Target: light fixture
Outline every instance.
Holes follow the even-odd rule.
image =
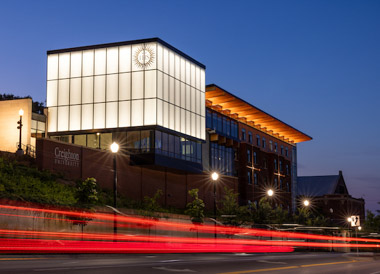
[[[267,192],[267,194],[270,198],[271,197],[274,195],[274,191],[271,189],[270,188]]]
[[[304,206],[308,207],[310,205],[310,201],[306,199],[306,200],[303,201]]]
[[[220,175],[216,172],[213,172],[211,176],[212,180],[216,181],[217,179],[218,181],[219,176]]]
[[[20,109],[19,111],[19,115],[22,116],[23,116],[24,112],[23,109]]]
[[[119,149],[119,145],[115,142],[113,142],[110,147],[112,152],[115,153],[117,153]]]

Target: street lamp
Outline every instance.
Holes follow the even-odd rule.
[[[303,205],[306,207],[308,207],[310,205],[310,201],[306,199],[303,201]]]
[[[270,188],[267,192],[267,194],[270,198],[271,197],[274,195],[274,191],[271,189]]]
[[[23,155],[24,153],[22,149],[22,140],[21,142],[22,136],[22,125],[23,127],[22,121],[22,117],[24,113],[23,109],[20,109],[19,112],[20,119],[17,123],[19,126],[16,128],[19,129],[19,140],[18,149],[16,153],[18,155]]]
[[[216,238],[216,184],[219,177],[219,174],[217,172],[213,172],[211,175],[211,177],[214,182],[213,191],[214,189],[214,220],[215,218],[214,225],[214,238]]]
[[[119,149],[119,145],[117,143],[113,142],[110,147],[111,150],[113,154],[113,161],[114,179],[114,184],[113,188],[114,192],[114,231],[115,240],[113,241],[116,241],[117,227],[116,212],[115,210],[117,206],[117,174],[116,157],[116,153],[117,153]]]

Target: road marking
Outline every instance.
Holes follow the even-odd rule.
[[[0,258],[0,261],[10,261],[25,260],[33,260],[46,259],[44,258]]]
[[[257,262],[265,263],[276,264],[280,264],[284,265],[288,263],[282,262],[278,262],[263,260],[257,260]]]
[[[282,267],[272,268],[258,269],[252,270],[236,271],[232,272],[218,273],[221,274],[234,274],[253,273],[271,271],[282,270],[298,268],[304,268],[318,266],[328,265],[339,264],[352,263],[359,262],[356,260],[352,260],[350,261],[336,262],[324,263],[316,264],[304,265],[294,266]]]

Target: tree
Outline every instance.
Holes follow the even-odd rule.
[[[152,196],[154,197],[145,196],[144,199],[144,203],[145,215],[147,216],[154,217],[157,215],[154,213],[159,212],[163,212],[164,210],[160,205],[158,201],[161,196],[163,195],[163,191],[160,189],[158,189],[154,195]]]
[[[367,210],[366,213],[366,217],[365,222],[363,226],[364,230],[368,232],[380,232],[380,215],[376,215],[369,210]]]
[[[221,201],[222,207],[218,209],[220,215],[224,224],[229,225],[241,225],[247,222],[251,219],[251,214],[247,206],[239,206],[238,201],[238,194],[234,193],[233,189],[230,189],[224,186],[224,195]]]
[[[203,223],[205,205],[202,199],[199,198],[198,193],[199,189],[192,189],[188,191],[189,195],[193,198],[193,201],[187,204],[185,214],[189,215],[191,219],[192,222],[197,223]]]
[[[77,182],[77,197],[79,202],[84,204],[87,205],[91,205],[95,204],[98,200],[98,196],[96,180],[95,178],[87,178],[85,181],[81,181]]]

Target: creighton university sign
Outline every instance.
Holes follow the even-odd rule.
[[[80,157],[78,153],[71,152],[70,149],[61,149],[57,146],[54,150],[54,163],[60,165],[76,167],[79,167],[80,161]]]

